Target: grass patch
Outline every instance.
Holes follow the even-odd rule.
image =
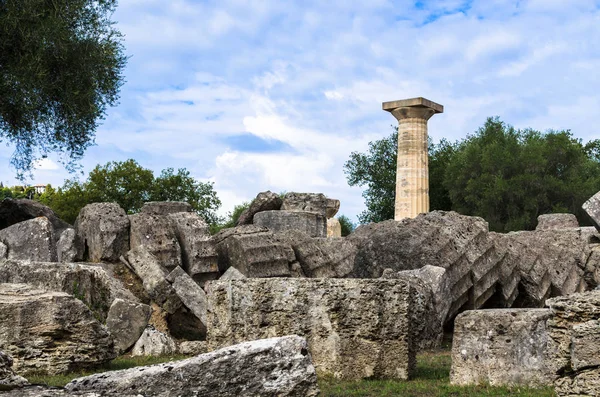
[[[424,397],[444,396],[453,397],[463,396],[468,397],[488,396],[555,397],[553,388],[546,388],[536,389],[520,387],[516,388],[494,387],[488,385],[466,386],[452,386],[449,382],[451,359],[450,352],[442,351],[440,352],[428,352],[419,354],[417,358],[417,367],[414,379],[407,381],[382,380],[344,381],[333,379],[320,379],[319,384],[323,397],[384,397],[401,396]]]
[[[50,375],[37,373],[29,374],[25,376],[31,384],[38,384],[56,387],[61,387],[65,385],[75,378],[91,375],[95,373],[119,370],[131,368],[139,366],[144,366],[185,359],[189,357],[182,355],[166,355],[164,356],[142,356],[138,357],[124,356],[119,357],[108,363],[93,370],[81,371],[60,375]]]

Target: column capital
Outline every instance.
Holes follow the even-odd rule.
[[[437,113],[443,113],[443,106],[432,101],[426,99],[422,97],[408,99],[395,101],[385,102],[382,105],[383,110],[390,112],[398,121],[408,118],[418,118],[427,120]]]

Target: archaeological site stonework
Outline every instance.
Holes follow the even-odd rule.
[[[391,379],[402,381],[415,376],[415,361],[418,351],[441,348],[444,336],[453,336],[451,382],[458,385],[552,386],[559,396],[600,395],[600,283],[600,229],[579,226],[572,214],[550,214],[539,216],[537,229],[504,234],[491,232],[485,219],[441,211],[427,211],[426,162],[419,153],[425,150],[427,119],[443,110],[438,104],[419,98],[386,104],[400,122],[400,132],[409,138],[399,146],[412,163],[401,163],[405,190],[401,219],[359,226],[350,236],[341,237],[335,218],[341,203],[320,193],[260,193],[234,226],[211,235],[207,223],[184,202],[147,202],[138,214],[129,215],[115,203],[94,203],[83,208],[74,225],[65,224],[50,209],[32,201],[7,199],[0,203],[0,396],[177,396],[181,395],[232,396],[316,396],[319,392],[317,378],[323,376],[348,380]],[[27,377],[35,373],[61,374],[96,369],[123,353],[131,356],[182,354],[190,358],[160,365],[99,374],[75,380],[62,389],[28,384]],[[583,206],[593,221],[600,226],[600,191]]]

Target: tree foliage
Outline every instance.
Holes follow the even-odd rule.
[[[82,207],[90,203],[99,202],[114,202],[118,204],[128,213],[137,213],[146,201],[185,201],[211,225],[220,222],[220,218],[216,213],[221,204],[214,189],[212,183],[206,183],[195,180],[186,169],[180,169],[175,173],[171,167],[163,170],[159,176],[155,177],[152,171],[141,166],[134,160],[130,159],[122,162],[110,162],[102,166],[98,165],[90,173],[86,181],[67,180],[62,188],[57,189],[47,188],[45,193],[39,196],[38,200],[52,208],[58,216],[68,222],[73,223]]]
[[[95,131],[100,120],[104,118],[107,107],[117,104],[119,90],[123,82],[123,71],[126,61],[121,36],[110,19],[118,0],[0,0],[0,139],[14,144],[16,148],[11,163],[15,168],[19,178],[32,169],[35,160],[52,152],[63,154],[66,159],[67,168],[72,168],[89,145],[93,144]]]
[[[517,130],[496,118],[488,118],[484,125],[466,139],[453,143],[443,140],[437,145],[429,144],[430,209],[454,210],[465,215],[481,216],[488,221],[492,230],[503,231],[534,229],[538,215],[555,212],[568,212],[576,214],[581,223],[587,223],[587,218],[581,208],[583,202],[600,190],[600,139],[584,144],[573,137],[570,131],[550,131],[543,133],[531,129]],[[388,137],[370,144],[368,153],[353,153],[344,168],[350,185],[367,186],[364,194],[367,210],[358,216],[361,223],[393,219],[394,204],[397,132]]]
[[[340,223],[341,227],[341,231],[342,237],[344,237],[350,235],[354,230],[356,226],[355,225],[348,217],[344,215],[341,215],[337,217],[337,218]]]

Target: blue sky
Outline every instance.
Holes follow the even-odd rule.
[[[518,128],[569,129],[584,141],[600,138],[600,0],[519,0],[347,1],[121,0],[114,17],[130,58],[119,106],[111,109],[82,163],[85,174],[97,164],[133,158],[157,174],[166,167],[187,168],[198,180],[214,182],[225,212],[263,190],[320,192],[341,200],[341,213],[354,217],[364,209],[362,189],[348,187],[342,167],[352,151],[366,151],[368,142],[390,135],[395,119],[381,108],[381,102],[420,96],[445,105],[445,112],[429,120],[429,132],[433,139],[461,139],[481,126],[488,116],[496,116]],[[41,164],[30,182],[60,185],[69,175],[52,157]],[[5,165],[0,181],[14,183],[8,166],[12,147],[0,147],[0,162]]]

